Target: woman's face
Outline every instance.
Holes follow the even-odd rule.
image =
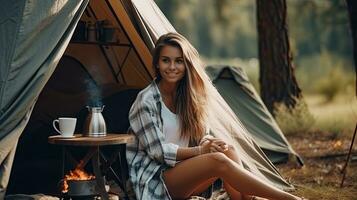
[[[165,45],[161,50],[158,63],[159,71],[162,78],[162,81],[164,81],[168,83],[177,83],[185,76],[185,72],[186,68],[185,66],[182,52],[180,48],[168,45]]]

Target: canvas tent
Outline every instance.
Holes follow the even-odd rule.
[[[285,162],[289,160],[289,157],[297,158],[301,165],[303,164],[302,160],[292,148],[288,141],[286,139],[278,125],[268,110],[250,82],[247,75],[242,68],[238,67],[219,65],[211,66],[206,67],[206,71],[219,92],[251,134],[254,139],[273,163]]]
[[[47,143],[47,136],[54,134],[51,125],[52,120],[60,116],[76,116],[89,103],[96,103],[101,99],[111,105],[117,106],[117,115],[105,120],[113,120],[113,129],[120,130],[125,129],[126,123],[120,124],[127,114],[128,108],[138,89],[143,88],[154,78],[150,51],[157,38],[164,33],[175,30],[163,15],[152,0],[108,0],[98,1],[80,0],[14,1],[0,0],[0,84],[0,200],[4,197],[10,177],[10,171],[13,166],[10,183],[13,192],[30,193],[45,192],[46,187],[50,190],[57,186],[44,181],[51,177],[54,181],[59,172],[59,148]],[[257,175],[286,190],[293,188],[281,176],[256,145],[252,143],[241,145],[253,159]],[[114,37],[104,38],[95,38],[83,37],[80,27],[90,27],[91,22],[107,26],[108,30],[115,30]],[[21,183],[30,190],[23,192],[18,190]],[[116,110],[107,105],[106,110]],[[42,165],[41,160],[47,165]],[[250,148],[255,150],[250,152]]]

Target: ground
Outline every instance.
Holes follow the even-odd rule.
[[[298,168],[292,164],[285,164],[277,166],[284,177],[296,186],[297,190],[293,193],[303,196],[311,200],[350,200],[357,199],[357,148],[356,141],[353,149],[354,155],[348,165],[347,172],[343,187],[341,189],[340,185],[342,178],[342,170],[347,158],[346,154],[350,146],[353,132],[349,137],[347,137],[336,139],[325,133],[313,133],[309,134],[303,134],[303,136],[288,136],[287,138],[295,150],[303,157],[305,164],[302,168]]]

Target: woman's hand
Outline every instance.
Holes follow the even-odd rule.
[[[201,147],[201,154],[203,154],[213,152],[224,152],[228,150],[228,146],[223,140],[216,138],[209,138],[204,141],[202,141],[200,145]]]
[[[228,150],[228,145],[223,140],[216,138],[212,138],[214,139],[209,139],[211,142],[211,152],[224,152]]]

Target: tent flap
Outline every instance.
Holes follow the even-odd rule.
[[[0,61],[1,66],[0,103],[0,139],[1,147],[0,156],[1,160],[0,167],[0,184],[1,194],[5,191],[10,174],[12,164],[18,139],[26,125],[34,104],[42,89],[51,75],[68,44],[73,33],[74,29],[89,0],[83,1],[27,1],[23,0],[14,2],[8,1],[1,1],[1,8],[4,8],[0,14],[0,29],[1,33],[0,46],[2,50],[4,49],[8,50],[0,53],[5,56]]]

